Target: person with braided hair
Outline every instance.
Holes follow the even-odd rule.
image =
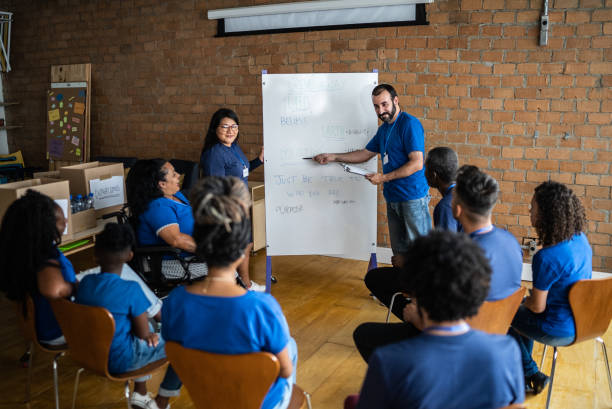
[[[554,346],[561,346],[571,344],[575,337],[575,324],[569,303],[568,296],[571,286],[579,280],[592,278],[592,250],[584,233],[586,226],[585,210],[580,201],[571,189],[559,182],[550,181],[539,184],[535,189],[530,208],[531,225],[535,228],[542,248],[533,256],[532,268],[533,274],[533,288],[520,307],[512,322],[509,332],[518,342],[521,352],[526,390],[538,394],[549,384],[549,377],[540,371],[532,357],[533,341],[539,341]]]
[[[175,341],[188,348],[221,354],[241,354],[263,351],[276,355],[280,364],[280,374],[268,392],[261,407],[265,409],[285,409],[289,403],[295,378],[297,359],[297,347],[289,332],[288,325],[278,302],[268,293],[248,291],[237,284],[234,276],[238,265],[242,262],[251,239],[249,214],[250,200],[246,186],[238,177],[204,177],[192,190],[191,196],[193,205],[194,223],[193,235],[196,245],[195,253],[207,261],[209,269],[208,275],[204,280],[174,289],[164,302],[162,310],[162,335],[165,340]]]
[[[33,190],[28,190],[26,194],[11,204],[3,217],[0,232],[0,258],[3,264],[0,274],[0,289],[10,300],[24,302],[29,295],[34,301],[37,334],[40,342],[49,345],[63,345],[65,341],[47,298],[67,298],[73,293],[76,286],[75,272],[71,263],[58,249],[62,234],[66,226],[66,220],[62,209],[49,197]]]

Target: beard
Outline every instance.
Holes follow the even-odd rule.
[[[391,112],[389,114],[388,112],[378,115],[379,119],[387,123],[390,123],[395,116],[397,109],[395,105],[396,104],[393,104],[393,108]]]

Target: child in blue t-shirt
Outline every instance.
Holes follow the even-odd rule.
[[[101,273],[88,275],[81,280],[75,301],[81,304],[104,307],[112,314],[115,321],[115,332],[110,349],[108,366],[111,373],[121,373],[139,369],[152,362],[165,358],[164,340],[157,334],[153,332],[146,313],[150,303],[137,283],[132,281],[122,280],[120,276],[124,264],[133,257],[132,247],[135,241],[133,232],[129,225],[109,223],[98,237],[95,246],[96,258],[101,267]],[[148,409],[168,408],[169,397],[179,395],[181,383],[172,367],[168,367],[165,377],[160,387],[159,394],[155,400],[147,395],[146,381],[151,375],[135,379],[134,391],[130,399],[130,405]]]

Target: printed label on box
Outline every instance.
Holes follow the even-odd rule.
[[[94,195],[94,208],[97,210],[116,205],[122,205],[124,202],[124,187],[123,176],[112,176],[112,177],[104,180],[96,179],[89,180],[90,190]]]

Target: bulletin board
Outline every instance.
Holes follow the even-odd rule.
[[[87,135],[85,131],[86,117],[87,83],[52,83],[50,88],[47,92],[47,151],[49,159],[71,161],[83,161],[84,155],[85,139]]]

